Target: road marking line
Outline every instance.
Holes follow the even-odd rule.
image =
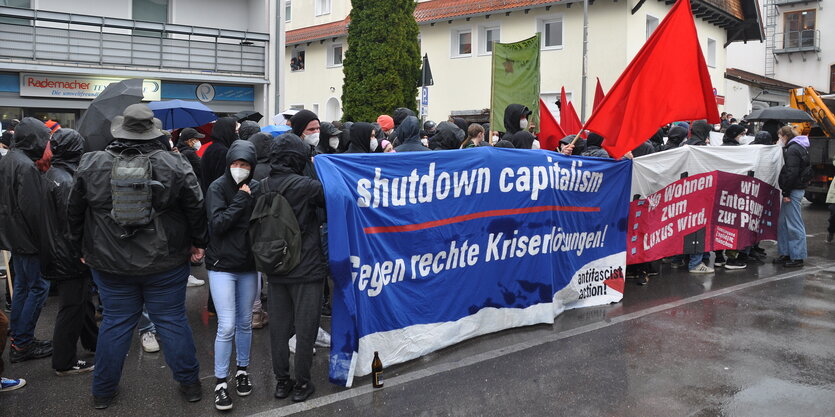
[[[545,337],[518,343],[467,357],[457,361],[440,364],[387,379],[384,384],[386,388],[401,385],[446,372],[466,367],[545,344],[558,341],[640,318],[684,305],[729,294],[738,291],[774,282],[823,271],[835,267],[835,263],[828,263],[815,267],[809,267],[771,277],[748,282],[725,288],[689,297],[597,322],[553,334]],[[310,410],[375,392],[370,383],[343,391],[312,399],[306,402],[293,404],[251,415],[255,417],[279,417]]]

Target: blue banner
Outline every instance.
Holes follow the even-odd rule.
[[[325,189],[329,232],[329,260],[334,282],[330,381],[350,387],[354,377],[369,374],[375,351],[386,366],[407,361],[472,337],[513,327],[553,322],[554,317],[566,309],[617,302],[622,298],[626,256],[626,234],[632,162],[567,156],[547,151],[480,147],[467,150],[411,153],[318,155],[314,164]]]

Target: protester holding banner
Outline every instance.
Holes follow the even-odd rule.
[[[722,266],[727,269],[732,270],[743,269],[747,267],[746,263],[739,259],[739,254],[748,254],[751,248],[745,248],[742,252],[735,250],[720,250],[715,252],[714,267]],[[722,146],[740,146],[739,140],[744,136],[746,130],[744,127],[737,125],[729,125],[724,132]]]
[[[800,211],[800,204],[812,176],[812,172],[808,150],[810,144],[808,136],[796,136],[792,126],[783,126],[778,132],[779,142],[784,145],[784,165],[779,176],[779,183],[783,197],[778,223],[778,249],[779,257],[773,262],[788,267],[802,267],[807,256],[806,230]]]
[[[608,152],[602,148],[604,138],[596,133],[590,133],[586,141],[586,149],[582,152],[582,156],[589,156],[605,158],[610,158]]]

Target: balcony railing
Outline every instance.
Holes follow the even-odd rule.
[[[155,68],[178,71],[193,71],[261,75],[265,75],[265,54],[269,41],[269,34],[149,22],[94,16],[80,15],[0,6],[0,59],[17,59],[106,66]]]
[[[804,4],[812,2],[817,2],[821,0],[773,0],[773,4],[778,5],[787,5],[798,4],[803,3]]]
[[[775,47],[774,54],[781,54],[799,52],[820,52],[820,34],[819,30],[805,30],[801,31],[792,31],[781,33],[776,33],[774,41]]]

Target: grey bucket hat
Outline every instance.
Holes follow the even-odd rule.
[[[151,140],[157,138],[165,134],[160,130],[161,122],[157,119],[155,119],[152,110],[146,105],[142,103],[138,103],[128,106],[125,110],[122,115],[114,117],[111,123],[111,133],[113,137],[118,139],[139,140]]]

